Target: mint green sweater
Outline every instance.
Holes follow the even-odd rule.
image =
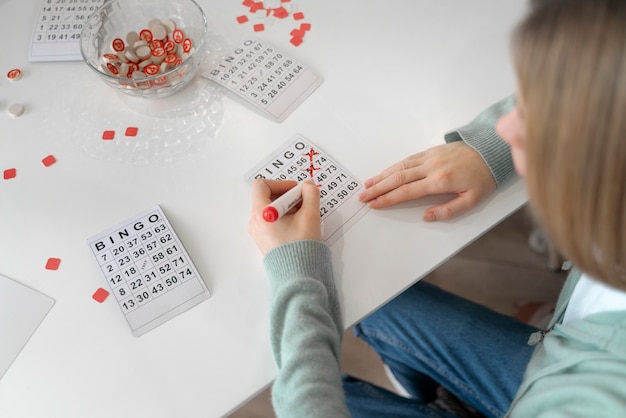
[[[308,418],[349,417],[342,388],[340,368],[341,340],[343,329],[337,293],[333,281],[330,250],[325,244],[315,241],[298,241],[274,249],[268,253],[264,261],[272,289],[271,314],[271,342],[279,373],[272,390],[273,403],[277,417]],[[580,273],[575,271],[570,274],[562,292],[547,335],[529,335],[529,340],[538,344],[526,371],[523,381],[507,416],[524,418],[555,417],[626,417],[626,311],[602,312],[561,325],[564,312]]]

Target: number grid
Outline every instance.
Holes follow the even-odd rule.
[[[147,325],[156,318],[177,308],[192,299],[203,294],[208,298],[208,292],[195,267],[159,206],[88,240],[91,249],[102,273],[112,293],[134,332]],[[149,305],[159,299],[164,303]]]
[[[245,40],[233,53],[222,58],[207,71],[206,76],[224,86],[239,96],[279,121],[283,120],[307,97],[321,84],[323,80],[302,64],[284,53],[258,40]]]
[[[361,182],[319,147],[300,135],[296,135],[293,139],[282,147],[271,157],[249,172],[246,176],[249,181],[259,178],[264,178],[278,180],[293,180],[299,182],[309,179],[313,180],[320,190],[320,216],[322,221],[323,237],[328,244],[335,242],[343,234],[342,225],[345,229],[366,213],[367,206],[358,200],[358,194],[363,188]]]
[[[33,61],[82,60],[79,47],[79,41],[82,28],[88,17],[102,6],[105,0],[42,0],[38,15],[36,20],[32,38],[29,59]]]

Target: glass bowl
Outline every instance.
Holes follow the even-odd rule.
[[[80,48],[84,61],[106,83],[118,91],[131,96],[149,98],[168,96],[186,85],[195,75],[203,59],[208,30],[206,17],[200,6],[194,0],[109,0],[88,18],[83,27],[80,39]]]

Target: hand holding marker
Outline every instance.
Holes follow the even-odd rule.
[[[264,220],[268,222],[274,222],[302,201],[302,187],[305,182],[301,182],[279,197],[270,204],[264,208],[262,215]]]

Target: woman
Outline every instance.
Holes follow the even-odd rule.
[[[356,326],[354,331],[377,351],[411,396],[407,399],[347,376],[340,382],[340,340],[343,329],[332,274],[330,251],[320,240],[317,192],[312,184],[304,185],[302,209],[274,224],[267,224],[259,217],[263,207],[294,184],[258,181],[253,187],[253,210],[248,229],[266,256],[264,261],[272,286],[272,345],[280,371],[274,386],[274,405],[278,416],[293,417],[389,417],[453,416],[432,402],[440,385],[484,415],[522,417],[559,416],[623,416],[626,409],[626,0],[545,0],[536,3],[514,33],[512,48],[518,83],[517,106],[498,121],[498,133],[510,144],[517,173],[526,178],[529,199],[537,217],[561,252],[578,267],[569,275],[548,330],[539,330],[423,283],[419,282]]]

